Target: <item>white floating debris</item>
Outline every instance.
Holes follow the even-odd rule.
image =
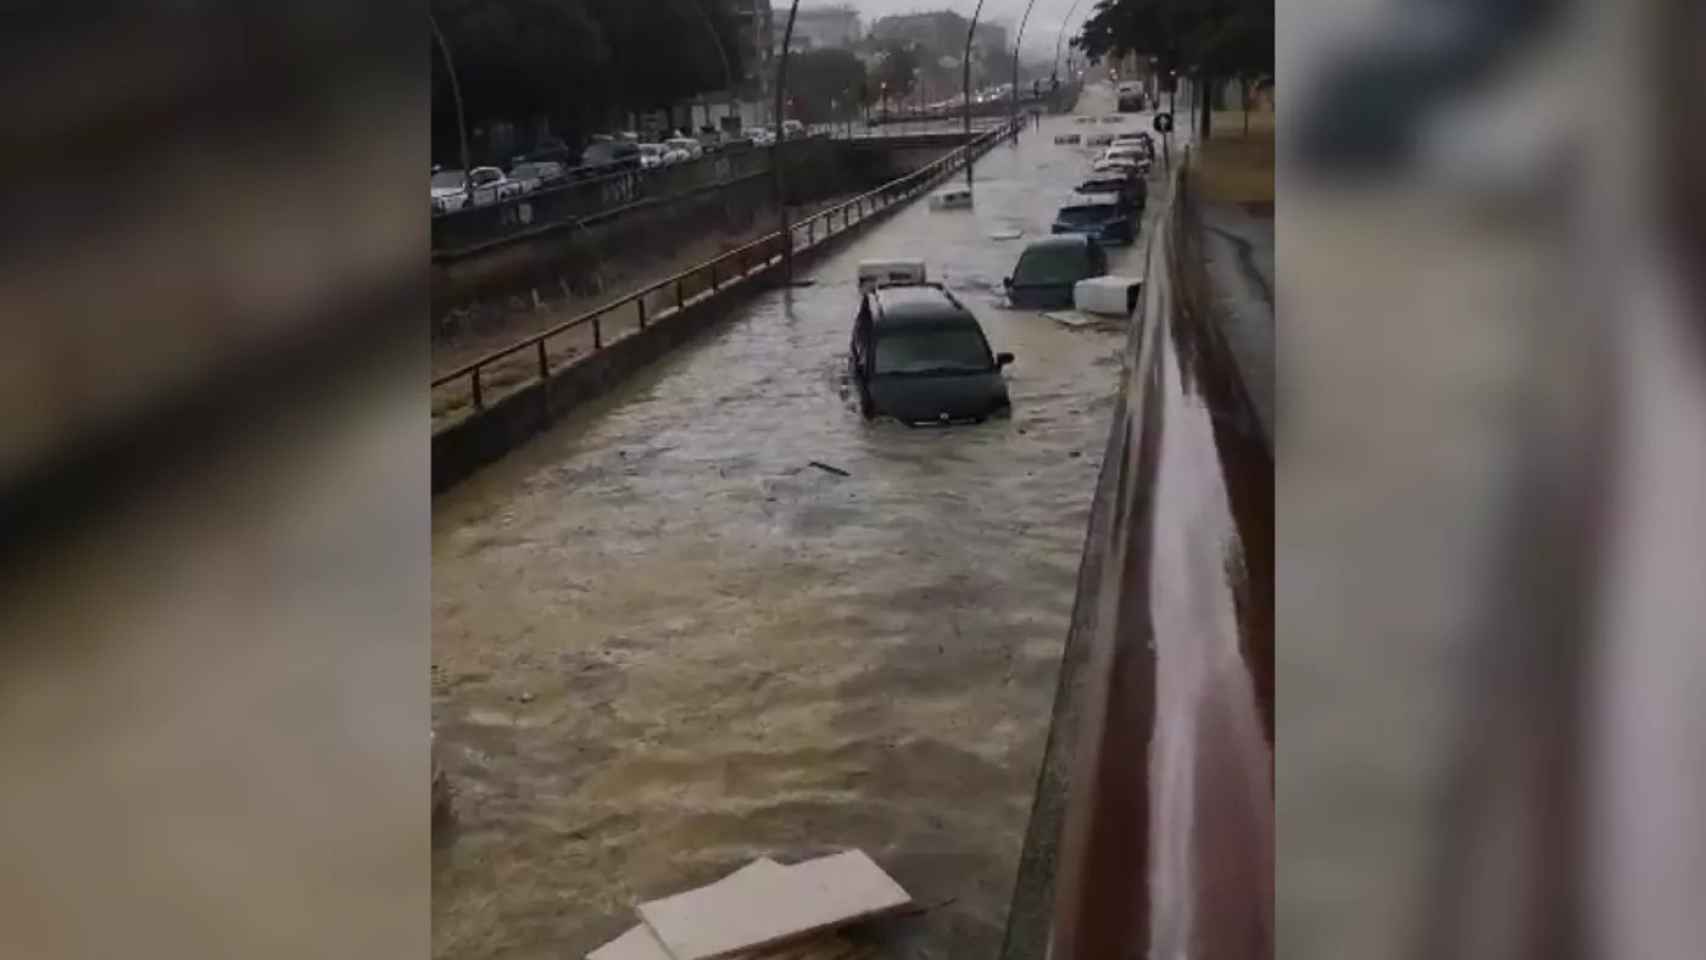
[[[1074,286],[1074,307],[1081,312],[1124,317],[1129,315],[1135,307],[1142,282],[1141,278],[1113,276],[1102,276],[1079,281]]]
[[[778,869],[757,869],[758,862],[712,885],[639,905],[640,916],[674,960],[709,960],[774,944],[905,907],[912,902],[908,894],[861,851],[854,850]]]

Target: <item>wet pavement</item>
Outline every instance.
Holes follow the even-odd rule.
[[[1045,235],[1057,203],[1086,172],[1093,149],[1053,145],[1054,133],[1086,129],[1059,115],[977,163],[974,210],[932,211],[920,201],[816,263],[796,289],[763,293],[735,317],[437,499],[434,520],[434,717],[441,757],[456,789],[457,829],[434,855],[434,955],[461,958],[576,957],[627,928],[636,902],[710,880],[761,854],[784,860],[861,846],[932,910],[875,929],[882,956],[992,957],[999,943],[1045,738],[1088,514],[1119,381],[1123,323],[1072,329],[1033,312],[1001,309],[996,294],[1027,240]],[[862,421],[844,378],[859,260],[918,256],[979,315],[995,350],[1011,351],[1012,418],[969,427],[922,429]],[[1113,273],[1140,273],[1148,220],[1136,246],[1112,250]],[[1111,112],[1111,95],[1089,90],[1078,112]],[[1166,199],[1159,176],[1151,182],[1150,221]],[[1139,129],[1149,117],[1138,115],[1097,129]]]

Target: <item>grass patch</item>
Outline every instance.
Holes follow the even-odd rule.
[[[1247,135],[1245,131],[1245,119],[1241,110],[1214,111],[1212,118],[1212,135],[1208,143],[1201,146],[1197,162],[1196,179],[1202,196],[1209,201],[1236,204],[1257,215],[1272,217],[1275,197],[1274,117],[1272,110],[1251,110]]]

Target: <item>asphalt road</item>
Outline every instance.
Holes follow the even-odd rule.
[[[434,723],[443,759],[457,790],[458,831],[434,854],[434,954],[446,958],[576,957],[627,928],[635,902],[708,881],[762,854],[785,861],[846,847],[862,847],[932,911],[875,927],[873,950],[884,956],[991,957],[998,949],[1045,738],[1088,515],[1120,372],[1123,323],[1076,329],[1000,305],[996,294],[1027,240],[1045,235],[1058,201],[1087,172],[1091,149],[1053,145],[1054,133],[1087,129],[1056,116],[977,163],[974,210],[932,211],[920,201],[815,265],[799,288],[762,294],[738,316],[436,500],[434,523]],[[862,421],[843,376],[860,260],[918,256],[980,316],[995,349],[1018,354],[1009,374],[1013,418],[967,428],[919,429]],[[1112,252],[1113,273],[1140,273],[1148,222],[1136,246]],[[1111,94],[1090,89],[1078,112],[1112,112]],[[1151,220],[1166,198],[1159,176],[1152,183]],[[1140,115],[1102,130],[1148,126]]]

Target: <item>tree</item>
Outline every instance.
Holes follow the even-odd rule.
[[[912,90],[920,63],[916,46],[893,43],[883,51],[880,64],[874,73],[878,87],[886,90],[887,97],[894,99],[904,98]]]
[[[791,54],[788,80],[789,86],[788,95],[794,103],[793,117],[809,123],[823,122],[851,115],[863,101],[863,92],[869,88],[864,64],[851,52],[844,49],[826,48]]]
[[[1273,73],[1273,0],[1100,0],[1073,42],[1092,59],[1135,53],[1157,58],[1157,68],[1167,77],[1175,70],[1192,77],[1200,90],[1199,136],[1209,139],[1211,113],[1219,82],[1233,77],[1246,85],[1250,79]]]
[[[503,121],[521,126],[543,116],[564,132],[588,133],[607,126],[625,112],[658,109],[695,94],[722,89],[743,74],[739,36],[731,0],[431,0],[431,9],[449,48],[462,88],[470,129]],[[433,140],[435,156],[453,156],[457,130],[444,57],[433,51]]]

